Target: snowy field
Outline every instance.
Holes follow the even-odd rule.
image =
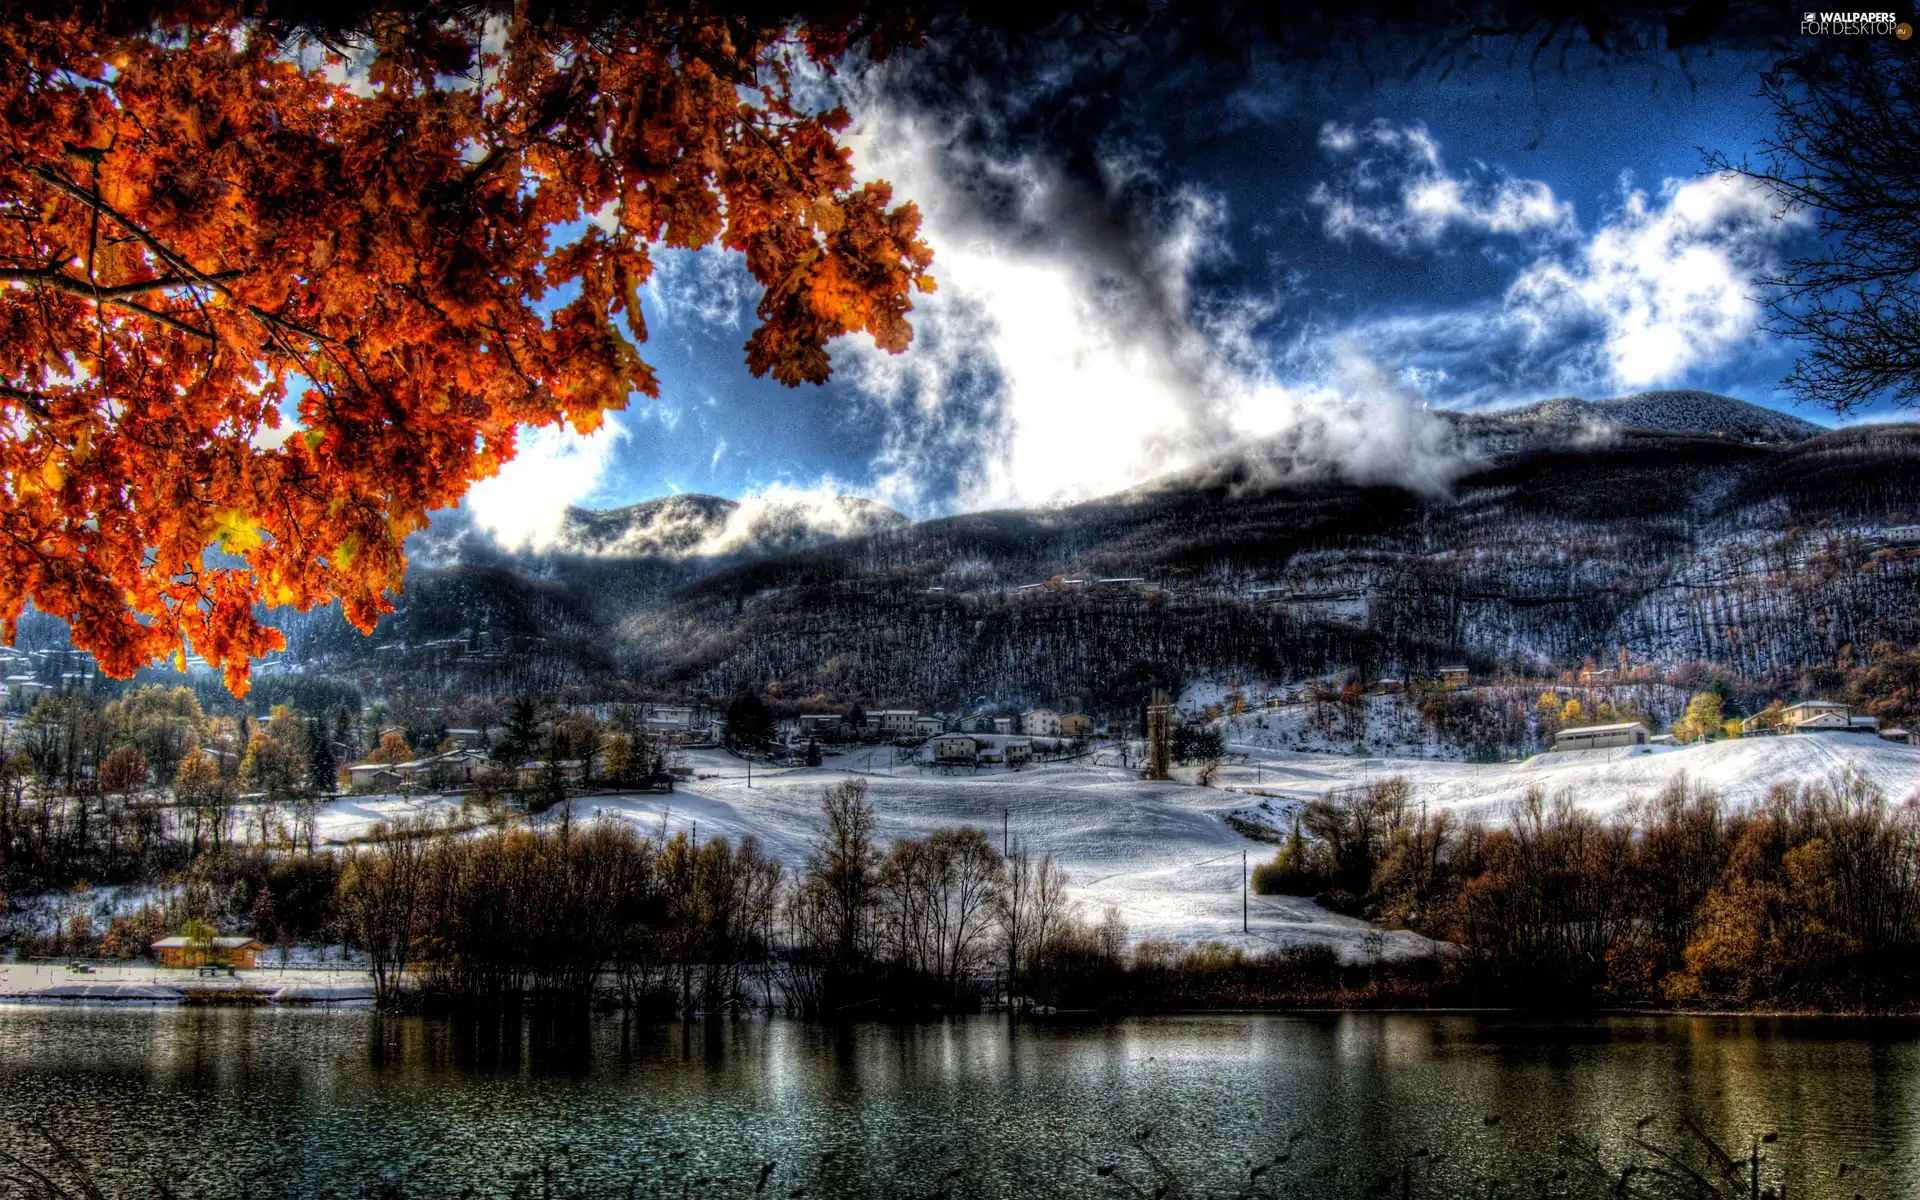
[[[1718,793],[1727,803],[1743,808],[1761,799],[1776,784],[1815,781],[1850,772],[1875,784],[1894,802],[1920,795],[1920,749],[1862,736],[1810,735],[1743,739],[1682,747],[1645,747],[1544,753],[1516,763],[1478,764],[1384,757],[1368,759],[1277,751],[1228,742],[1229,753],[1246,755],[1246,762],[1222,767],[1219,784],[1275,797],[1308,798],[1386,776],[1403,776],[1415,784],[1417,799],[1491,822],[1503,821],[1515,803],[1536,787],[1551,799],[1565,793],[1589,811],[1612,812],[1638,799],[1650,798],[1678,780]]]
[[[1498,822],[1530,788],[1571,795],[1584,806],[1604,812],[1653,795],[1681,776],[1742,805],[1758,800],[1772,784],[1827,778],[1837,771],[1855,771],[1900,801],[1920,790],[1920,750],[1863,738],[1795,737],[1747,740],[1675,749],[1592,751],[1541,755],[1522,763],[1483,765],[1385,758],[1361,759],[1243,747],[1248,760],[1221,768],[1217,787],[1144,782],[1118,767],[1087,760],[951,777],[907,765],[865,774],[882,839],[921,836],[943,826],[972,825],[1062,863],[1090,919],[1112,906],[1137,938],[1217,939],[1249,948],[1319,942],[1352,959],[1367,953],[1367,925],[1288,897],[1250,897],[1249,934],[1241,934],[1241,854],[1254,864],[1271,855],[1273,847],[1238,835],[1223,819],[1232,812],[1281,824],[1289,803],[1393,774],[1411,779],[1419,800]],[[649,831],[691,829],[700,837],[750,835],[789,868],[800,868],[822,824],[818,806],[823,789],[851,776],[842,759],[827,767],[755,772],[749,788],[743,762],[716,750],[689,755],[698,777],[671,795],[588,797],[575,801],[574,820],[605,817],[634,821]],[[327,840],[347,840],[400,813],[443,814],[448,807],[435,800],[355,799],[329,809],[320,825]],[[1421,946],[1416,936],[1396,932],[1376,948],[1389,955]]]

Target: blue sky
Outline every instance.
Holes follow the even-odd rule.
[[[1297,456],[1345,478],[1444,487],[1445,466],[1426,408],[1498,405],[1567,394],[1595,398],[1657,387],[1702,387],[1780,408],[1793,350],[1760,333],[1751,277],[1810,236],[1805,221],[1775,221],[1767,199],[1743,182],[1703,176],[1703,148],[1745,154],[1772,124],[1754,93],[1764,59],[1732,54],[1605,66],[1531,64],[1503,53],[1414,72],[1222,66],[1067,57],[956,82],[904,58],[835,82],[857,118],[850,137],[858,168],[923,207],[942,290],[919,308],[915,346],[896,358],[843,338],[830,385],[789,389],[749,376],[741,362],[755,294],[740,263],[716,250],[667,253],[646,299],[661,398],[638,397],[612,430],[590,441],[544,433],[471,506],[505,541],[536,539],[566,502],[606,508],[675,492],[781,496],[866,495],[920,516],[985,507],[1070,501],[1119,490],[1257,439],[1283,439]]]

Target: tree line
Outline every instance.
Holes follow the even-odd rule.
[[[1090,957],[1121,955],[1127,937],[1115,919],[1093,927],[1082,919],[1057,864],[1016,848],[1005,854],[977,828],[952,828],[880,845],[861,779],[829,787],[823,797],[824,829],[801,871],[790,875],[751,838],[697,840],[691,830],[645,832],[630,822],[609,820],[479,833],[409,822],[382,828],[364,846],[339,861],[337,930],[367,956],[381,1002],[462,1005],[544,1001],[582,1007],[599,1003],[658,1013],[715,1014],[742,1007],[782,1008],[809,1015],[969,1009],[991,1002],[1045,998]]]
[[[1776,788],[1758,805],[1737,810],[1712,791],[1677,782],[1655,798],[1602,817],[1580,807],[1572,796],[1527,795],[1503,826],[1491,827],[1420,806],[1405,779],[1392,778],[1304,805],[1277,856],[1255,872],[1254,887],[1264,893],[1311,894],[1330,907],[1427,934],[1450,945],[1433,983],[1464,996],[1539,1004],[1697,1005],[1851,1010],[1904,1009],[1920,998],[1920,811],[1852,775]]]

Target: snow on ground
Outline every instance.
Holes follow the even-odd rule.
[[[942,826],[971,825],[1056,859],[1069,873],[1072,890],[1093,920],[1110,905],[1125,919],[1134,938],[1215,939],[1250,948],[1326,943],[1351,960],[1367,954],[1369,926],[1298,898],[1251,896],[1248,935],[1241,935],[1241,855],[1258,864],[1274,849],[1236,833],[1223,819],[1234,812],[1279,825],[1288,803],[1393,774],[1411,779],[1418,799],[1497,823],[1530,788],[1569,793],[1582,805],[1604,811],[1655,794],[1681,776],[1743,806],[1761,798],[1774,783],[1810,781],[1853,770],[1900,801],[1920,789],[1920,750],[1865,738],[1803,736],[1744,740],[1691,747],[1550,753],[1517,763],[1477,764],[1386,758],[1364,759],[1232,745],[1247,761],[1222,767],[1217,787],[1143,782],[1105,757],[951,776],[893,760],[886,750],[832,759],[825,768],[754,769],[750,788],[744,762],[716,750],[688,754],[697,778],[671,794],[590,796],[574,801],[573,819],[616,818],[635,822],[648,832],[692,830],[699,838],[752,836],[788,869],[799,870],[823,824],[819,808],[823,790],[846,778],[865,778],[882,840],[923,836]],[[331,840],[355,837],[398,812],[442,813],[452,806],[438,801],[358,798],[332,807],[321,823]],[[1388,954],[1411,952],[1424,943],[1411,933],[1393,933],[1379,949]]]
[[[0,962],[0,1000],[179,1004],[192,995],[203,1000],[210,993],[227,993],[279,1003],[364,1005],[371,1003],[374,988],[368,971],[355,965],[332,968],[279,966],[273,954],[263,955],[260,968],[202,978],[196,969],[173,969],[146,964],[97,964],[87,973],[70,972],[64,964],[37,962]]]
[[[1776,784],[1814,782],[1849,771],[1874,784],[1896,802],[1920,793],[1920,749],[1862,736],[1805,735],[1732,740],[1681,747],[1646,747],[1542,753],[1517,763],[1475,764],[1383,757],[1369,759],[1286,752],[1230,741],[1228,751],[1246,756],[1246,761],[1222,767],[1218,783],[1268,796],[1305,799],[1388,776],[1403,776],[1415,785],[1417,799],[1490,821],[1504,821],[1514,803],[1536,787],[1550,798],[1565,793],[1591,811],[1610,812],[1636,799],[1650,799],[1678,779],[1718,793],[1727,803],[1744,807],[1758,801]]]

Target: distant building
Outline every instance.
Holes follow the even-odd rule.
[[[1582,668],[1578,676],[1579,684],[1586,686],[1605,686],[1617,683],[1619,676],[1618,669],[1606,668],[1589,665]]]
[[[1554,751],[1601,749],[1648,744],[1651,734],[1647,727],[1639,722],[1624,723],[1581,727],[1561,730],[1555,736]]]
[[[992,731],[1001,734],[1011,734],[1014,730],[1014,719],[1010,717],[993,717],[992,722]]]
[[[1033,749],[1031,741],[1025,738],[1012,738],[1002,745],[1002,761],[1009,767],[1029,764],[1033,757]]]
[[[562,785],[576,785],[584,782],[587,766],[584,760],[570,759],[551,762],[544,760],[535,760],[522,763],[516,770],[516,779],[518,787],[523,790],[536,790],[545,786],[553,774],[557,773]]]
[[[938,735],[931,740],[933,758],[936,763],[951,764],[971,764],[977,762],[979,755],[979,745],[971,735],[954,733]]]
[[[802,714],[798,719],[798,724],[801,734],[808,736],[819,736],[831,734],[838,730],[842,722],[840,715],[831,713],[818,713],[814,714]]]
[[[1853,716],[1844,709],[1840,711],[1825,711],[1801,720],[1793,726],[1794,732],[1803,734],[1832,733],[1876,734],[1879,730],[1878,719],[1872,716]]]
[[[1085,738],[1091,736],[1093,729],[1093,720],[1085,714],[1076,712],[1061,715],[1058,720],[1058,732],[1060,736],[1074,738]]]
[[[1920,734],[1901,728],[1887,728],[1879,730],[1879,736],[1886,741],[1907,745],[1920,745]]]
[[[1044,708],[1038,708],[1027,712],[1022,717],[1022,732],[1030,737],[1036,736],[1053,737],[1060,736],[1061,729],[1060,714],[1053,710]]]
[[[1781,713],[1781,727],[1790,731],[1796,731],[1812,722],[1824,720],[1830,728],[1834,723],[1831,719],[1836,715],[1842,719],[1840,723],[1844,725],[1845,719],[1850,713],[1849,706],[1832,701],[1803,701],[1787,707]]]
[[[349,784],[352,790],[363,792],[381,792],[398,790],[404,782],[402,775],[389,763],[363,763],[348,767]]]
[[[923,715],[914,718],[913,731],[916,737],[930,737],[944,732],[945,722],[937,716]]]
[[[1471,677],[1469,668],[1464,665],[1450,665],[1439,668],[1438,675],[1443,686],[1452,690],[1464,690],[1469,687]]]
[[[914,722],[918,715],[917,710],[902,709],[898,710],[871,710],[866,713],[867,727],[869,731],[889,736],[902,736],[911,735],[914,731]]]
[[[163,966],[170,968],[191,968],[207,965],[231,966],[236,969],[254,969],[257,954],[268,950],[267,946],[255,939],[243,937],[218,937],[198,940],[180,936],[171,936],[154,941],[151,948],[160,958]]]

